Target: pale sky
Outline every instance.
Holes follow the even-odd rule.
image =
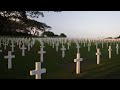
[[[44,16],[46,17],[40,17],[37,19],[35,19],[35,20],[46,23],[48,25],[52,27],[51,31],[59,35],[61,33],[65,33],[68,37],[73,38],[88,38],[109,37],[116,37],[120,35],[120,11],[69,11],[55,12],[51,12],[44,11]]]

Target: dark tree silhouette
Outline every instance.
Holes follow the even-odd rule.
[[[54,37],[54,33],[50,31],[46,31],[42,33],[42,36],[47,37]]]
[[[52,27],[45,24],[46,23],[38,22],[34,20],[29,19],[28,17],[33,18],[38,18],[40,16],[44,17],[44,16],[43,12],[39,11],[0,11],[0,34],[7,34],[5,33],[11,34],[15,34],[17,32],[27,33],[32,31],[34,27],[35,28],[39,30],[44,32],[46,29],[50,28]],[[35,31],[34,33],[36,33]]]
[[[59,37],[68,37],[63,33],[61,33]]]

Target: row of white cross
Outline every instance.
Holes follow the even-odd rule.
[[[36,62],[35,66],[36,64],[36,68],[37,69],[30,71],[30,75],[36,75],[36,79],[41,79],[41,73],[45,73],[46,71],[45,67],[44,69],[41,69],[41,62]],[[76,73],[79,74],[80,72],[80,62],[84,60],[81,58],[80,57],[80,53],[77,53],[77,58],[73,60],[75,61],[73,62],[76,62]],[[8,56],[4,56],[5,59],[8,59],[8,67],[10,70],[12,66],[11,61],[12,58],[15,58],[15,55],[10,54],[13,52],[9,51],[8,52]],[[97,49],[97,54],[96,52],[97,58],[97,64],[101,63],[100,62],[100,56],[101,54],[99,49]],[[111,47],[110,45],[108,51],[109,49],[109,58],[111,58],[111,52],[110,54],[111,48]],[[42,50],[43,50],[43,49],[42,48]]]
[[[46,69],[45,68],[41,69],[41,62],[43,62],[43,54],[46,53],[43,49],[45,46],[44,47],[43,42],[40,47],[40,51],[38,51],[38,54],[40,54],[40,62],[36,62],[35,64],[36,68],[35,70],[30,71],[30,75],[36,75],[36,79],[41,79],[41,74],[46,72]],[[12,55],[12,52],[14,52],[14,48],[15,46],[13,41],[11,41],[12,43],[10,47],[11,47],[11,51],[8,51],[8,56],[4,56],[5,59],[8,59],[8,69],[11,69],[12,68],[12,64],[11,62],[12,58],[15,58],[15,55]],[[80,53],[79,49],[80,47],[79,43],[76,43],[77,53],[77,57],[78,58],[74,59],[74,62],[76,62],[76,73],[79,74],[80,72],[80,62],[84,60],[81,58],[80,59],[80,55],[79,51]],[[96,42],[96,47],[97,51],[96,56],[97,54],[97,64],[101,63],[100,62],[100,57],[101,53],[99,48],[98,50],[98,45]],[[17,43],[19,44],[19,48],[22,49],[22,56],[25,56],[25,49],[27,49],[24,44],[24,42],[21,48],[20,47],[21,43]],[[62,49],[61,47],[62,53],[62,58],[66,57],[65,56],[65,50],[66,50],[65,46],[64,46],[62,41],[61,40],[62,44]],[[52,45],[53,45],[52,47],[54,48],[54,45],[55,44],[56,48],[56,51],[58,51],[58,49],[59,43],[57,42],[56,44],[54,43],[49,43]],[[110,45],[108,50],[109,52],[109,58],[111,58],[111,52],[112,50]],[[116,54],[118,54],[118,48],[119,48],[118,44],[116,44]],[[6,47],[3,49],[6,49],[7,44],[8,46],[8,41],[7,43],[5,42],[2,44]],[[33,44],[32,42],[32,45],[29,43],[28,44],[28,51],[30,50],[30,46],[32,46]],[[91,43],[88,43],[88,51],[90,51],[90,49]],[[67,44],[68,46],[68,50],[69,48],[69,47],[71,44],[71,42],[68,42]],[[102,44],[102,49],[103,47],[103,42]],[[1,50],[0,50],[1,53],[3,51]],[[1,44],[0,42],[0,46],[1,48]],[[84,46],[85,48],[85,44],[84,42]],[[65,42],[66,44],[66,41]],[[107,44],[108,46],[108,43]]]
[[[75,61],[73,62],[76,62],[76,74],[79,74],[80,72],[80,62],[83,61],[83,58],[80,58],[80,53],[78,52],[77,54],[77,58],[73,60]],[[97,48],[97,54],[96,52],[97,58],[97,64],[100,64],[100,57],[101,53],[99,48]],[[112,50],[110,45],[108,50],[109,52],[109,58],[111,58],[111,52]],[[116,52],[118,55],[118,43],[116,47],[117,48]]]

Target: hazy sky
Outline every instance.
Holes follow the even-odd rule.
[[[48,25],[52,27],[51,31],[55,33],[55,34],[59,34],[63,32],[64,33],[69,37],[78,38],[90,38],[103,37],[107,37],[112,36],[110,37],[115,37],[120,35],[120,11],[63,11],[58,13],[56,12],[47,12],[45,11],[44,13],[45,17],[40,17],[37,19],[35,19],[35,20],[46,23]]]

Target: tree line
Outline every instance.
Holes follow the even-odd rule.
[[[37,35],[35,34],[39,32],[37,31],[41,31],[42,32],[42,36],[58,36],[56,35],[52,32],[48,31],[45,30],[49,29],[53,28],[52,27],[45,24],[46,23],[36,21],[30,18],[38,18],[39,16],[44,17],[44,16],[43,12],[39,11],[0,11],[0,35],[15,35],[20,36],[18,35],[32,36]],[[58,35],[61,36],[66,36],[65,34],[61,33],[63,35]],[[34,33],[31,33],[32,32]]]

